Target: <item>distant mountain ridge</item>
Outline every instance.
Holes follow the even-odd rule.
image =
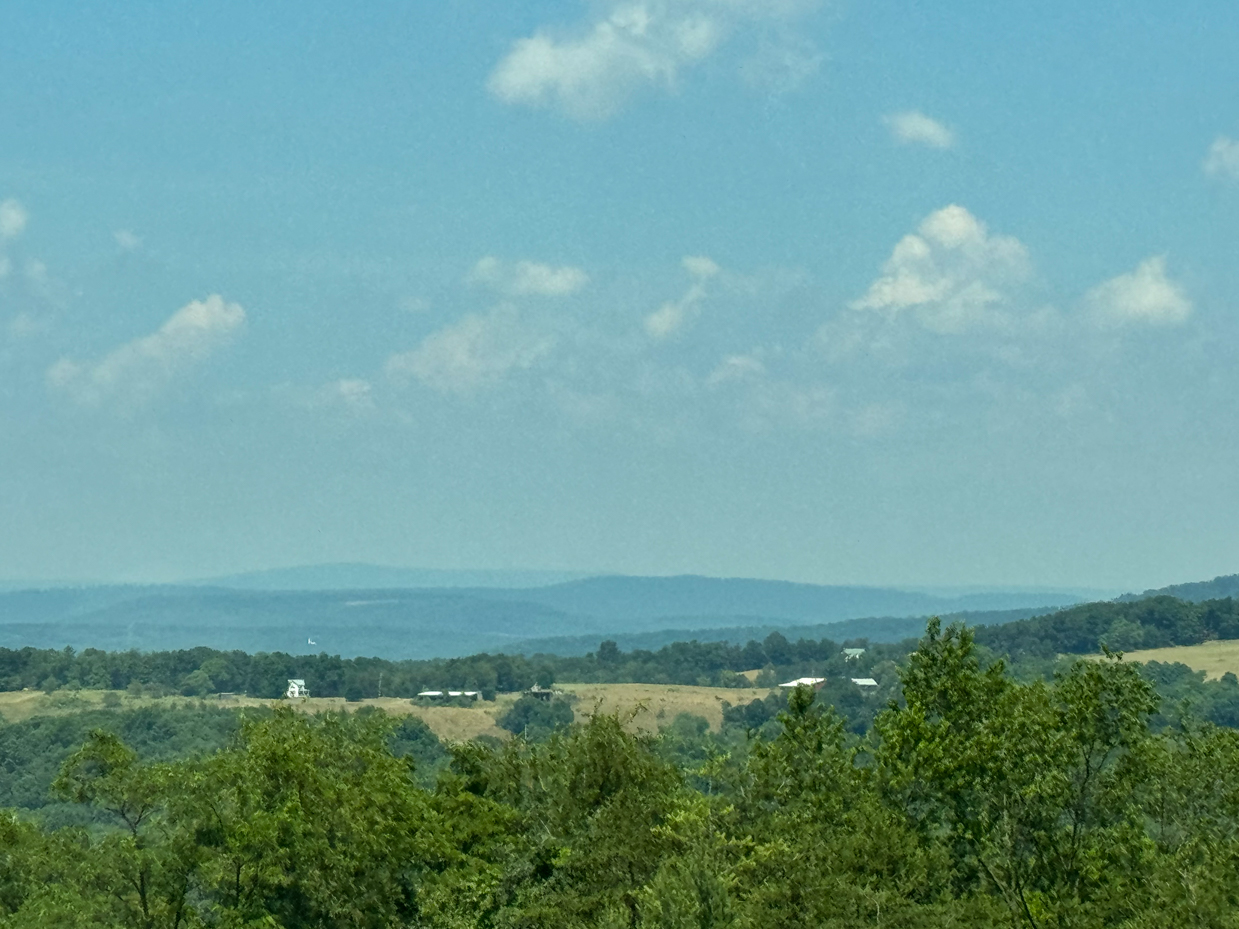
[[[461,588],[526,588],[546,586],[591,576],[589,572],[512,569],[480,569],[476,570],[408,568],[364,563],[327,563],[312,565],[259,570],[191,581],[178,586],[201,587],[220,587],[242,590],[315,590]]]
[[[516,599],[540,604],[566,613],[647,626],[650,622],[680,617],[735,617],[776,619],[784,623],[828,623],[851,619],[883,616],[894,617],[1026,608],[1031,607],[1051,609],[1083,602],[1078,595],[1059,591],[983,592],[951,597],[893,588],[812,584],[752,579],[715,578],[692,575],[661,577],[634,577],[618,575],[586,578],[549,586],[517,591],[475,590],[470,593],[483,598]]]
[[[631,635],[724,627],[784,628],[856,621],[844,637],[880,637],[891,619],[1016,606],[1045,612],[1080,601],[1069,594],[989,592],[952,598],[888,588],[825,586],[772,581],[687,576],[652,578],[613,576],[571,580],[538,587],[439,587],[294,590],[190,585],[105,586],[0,592],[0,647],[26,647],[172,650],[200,645],[248,651],[327,652],[344,656],[439,657],[515,649],[517,642],[575,636]],[[259,581],[278,584],[289,575],[266,575]]]
[[[603,638],[615,641],[621,650],[645,649],[652,651],[676,642],[725,642],[741,645],[753,640],[761,641],[776,631],[791,640],[829,638],[839,643],[863,639],[875,643],[894,643],[921,637],[924,633],[928,617],[877,617],[846,620],[833,623],[809,625],[743,625],[696,629],[673,628],[643,633],[608,633]],[[597,650],[601,638],[596,635],[564,636],[518,641],[511,647],[525,655],[540,653],[568,656],[581,655]],[[1046,614],[1045,608],[1028,608],[1016,610],[968,612],[940,615],[942,623],[963,622],[971,626],[986,624],[1005,624]]]

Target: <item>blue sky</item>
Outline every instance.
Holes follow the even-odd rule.
[[[163,580],[298,563],[350,560],[407,565],[764,576],[830,583],[1145,586],[1239,571],[1239,371],[1239,6],[1221,2],[865,4],[780,0],[636,0],[331,4],[8,3],[0,43],[0,577]]]

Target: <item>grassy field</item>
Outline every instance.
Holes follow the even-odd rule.
[[[576,698],[574,708],[578,721],[594,712],[630,714],[629,729],[651,732],[671,722],[679,713],[686,712],[705,717],[715,731],[721,726],[723,701],[737,704],[766,696],[768,689],[730,689],[674,685],[622,684],[563,684],[558,687]],[[462,741],[485,735],[506,738],[509,733],[499,728],[496,721],[511,708],[518,695],[505,693],[492,702],[479,702],[472,707],[414,706],[409,700],[397,698],[370,699],[350,704],[342,698],[313,698],[293,702],[295,708],[304,712],[351,710],[367,705],[379,707],[393,715],[414,715],[424,720],[441,740]],[[132,708],[157,704],[207,704],[227,707],[270,706],[286,702],[281,700],[194,698],[189,697],[135,698],[123,692],[83,690],[75,693],[60,691],[49,695],[39,691],[0,692],[0,715],[12,723],[35,716],[62,715],[91,709]]]
[[[1217,679],[1227,672],[1239,673],[1239,640],[1220,640],[1192,646],[1181,646],[1133,651],[1124,653],[1125,660],[1144,662],[1155,661],[1167,663],[1180,663],[1197,670],[1204,670],[1208,679]]]
[[[724,701],[734,705],[765,697],[770,691],[766,689],[749,688],[741,689],[705,687],[683,685],[623,684],[564,684],[556,686],[578,698],[575,710],[578,722],[594,712],[634,714],[629,728],[645,731],[653,731],[669,723],[680,713],[686,712],[706,718],[712,730],[718,731],[722,722],[722,705]]]

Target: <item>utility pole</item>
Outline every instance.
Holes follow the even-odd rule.
[[[382,699],[382,684],[383,672],[381,671],[379,676],[378,685],[378,697]]]

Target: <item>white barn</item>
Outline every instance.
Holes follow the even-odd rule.
[[[784,683],[777,685],[782,688],[794,688],[798,686],[808,686],[818,690],[826,683],[826,679],[821,677],[803,677]]]

